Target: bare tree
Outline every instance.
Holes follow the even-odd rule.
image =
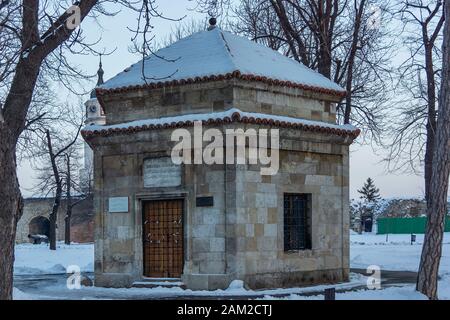
[[[47,74],[53,79],[73,90],[73,80],[82,79],[86,77],[67,60],[69,54],[83,54],[94,51],[93,44],[85,41],[82,30],[78,25],[88,16],[94,19],[100,15],[114,15],[114,10],[106,10],[107,6],[120,6],[138,14],[137,26],[133,31],[136,39],[141,38],[144,49],[150,46],[151,20],[156,17],[162,17],[156,6],[156,0],[135,1],[113,0],[78,0],[72,10],[66,10],[72,5],[72,1],[60,1],[18,0],[10,1],[2,0],[0,10],[0,151],[0,199],[0,243],[2,247],[0,251],[0,299],[12,299],[12,288],[14,253],[14,247],[17,223],[22,214],[23,204],[16,171],[17,161],[16,153],[19,139],[25,129],[35,89],[38,85],[40,74]]]
[[[206,30],[206,21],[198,20],[191,19],[179,24],[172,28],[170,33],[167,36],[157,43],[155,43],[155,47],[154,52],[160,49],[168,46],[172,44],[177,41],[189,36],[197,32]]]
[[[422,252],[417,283],[417,290],[423,293],[430,299],[437,299],[438,278],[439,268],[442,252],[442,245],[445,221],[445,217],[447,213],[447,203],[450,166],[450,67],[450,1],[445,1],[444,8],[445,23],[444,23],[442,56],[443,60],[442,77],[439,99],[439,111],[433,153],[434,151],[430,188],[430,196],[427,206],[427,221],[426,232]]]
[[[27,158],[32,162],[34,171],[38,172],[37,183],[34,189],[39,196],[51,196],[54,200],[50,216],[50,249],[55,251],[57,236],[57,222],[60,209],[65,208],[64,224],[65,236],[65,243],[70,245],[70,226],[73,207],[85,199],[87,195],[82,194],[83,191],[90,191],[88,190],[82,190],[80,172],[80,162],[81,156],[80,152],[82,145],[79,134],[83,123],[84,117],[82,104],[78,107],[72,107],[69,103],[53,110],[61,110],[58,119],[35,128],[34,137],[30,139],[35,143],[28,151]],[[64,201],[65,206],[62,205]]]
[[[63,195],[64,182],[63,175],[66,165],[67,157],[71,152],[71,148],[73,148],[78,140],[81,127],[81,125],[79,125],[75,135],[67,139],[62,138],[61,135],[53,130],[53,134],[52,135],[50,129],[46,129],[42,145],[41,152],[36,154],[36,156],[41,158],[43,165],[39,170],[40,173],[38,177],[39,182],[38,186],[40,193],[51,194],[54,196],[54,202],[49,216],[50,224],[49,238],[50,250],[56,250],[56,244],[57,236],[56,232],[57,226],[57,220],[58,212],[60,208]],[[65,173],[70,175],[70,171]]]
[[[441,55],[440,47],[444,17],[442,13],[443,6],[441,0],[428,1],[418,0],[400,1],[400,7],[397,14],[403,27],[403,43],[409,51],[409,57],[400,65],[399,72],[400,72],[398,89],[401,99],[397,99],[396,105],[401,105],[392,111],[399,114],[399,120],[395,122],[390,135],[392,139],[389,145],[390,152],[387,158],[391,170],[410,169],[415,171],[424,164],[425,197],[428,202],[430,195],[430,187],[437,114],[437,100],[441,65],[440,61]]]
[[[235,32],[239,33],[279,51],[313,69],[347,89],[348,94],[345,100],[338,104],[338,121],[342,123],[352,123],[362,128],[366,137],[380,138],[383,128],[383,118],[390,92],[391,74],[390,59],[393,53],[393,44],[389,36],[391,31],[386,26],[391,19],[388,7],[390,1],[358,0],[347,1],[327,0],[314,1],[308,0],[245,0],[233,8],[235,19],[231,24]],[[211,6],[219,1],[205,1],[203,3],[203,8],[211,10]]]

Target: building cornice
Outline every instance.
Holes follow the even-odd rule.
[[[354,139],[358,137],[361,130],[351,125],[340,125],[317,121],[281,116],[266,114],[244,112],[235,108],[228,110],[229,111],[204,114],[194,114],[175,116],[156,119],[139,120],[120,124],[102,126],[98,125],[87,126],[82,130],[82,134],[85,139],[96,137],[105,137],[117,135],[130,134],[145,131],[164,129],[172,129],[193,126],[195,121],[200,121],[205,125],[213,125],[231,123],[237,123],[265,125],[282,128],[287,128],[318,133],[329,134],[341,136],[348,136]]]
[[[234,71],[234,72],[221,75],[216,75],[176,80],[163,81],[141,85],[137,85],[114,88],[102,88],[100,87],[96,89],[96,95],[102,105],[102,97],[109,94],[124,93],[136,91],[144,89],[157,89],[167,87],[179,86],[191,84],[195,84],[214,81],[218,81],[236,79],[247,81],[254,81],[277,86],[291,88],[295,88],[316,93],[329,95],[341,99],[346,96],[346,91],[341,91],[307,85],[289,81],[285,81],[249,74],[243,74],[239,71]]]

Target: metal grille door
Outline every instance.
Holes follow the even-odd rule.
[[[178,278],[182,275],[183,263],[183,200],[165,200],[163,201],[157,201],[145,202],[144,207],[144,276],[149,277],[161,277]]]

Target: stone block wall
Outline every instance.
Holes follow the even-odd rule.
[[[94,241],[94,219],[93,198],[89,197],[78,204],[73,208],[71,223],[71,238],[72,242],[81,243],[88,243]],[[29,243],[28,235],[30,232],[29,224],[34,218],[41,217],[48,219],[54,202],[53,198],[29,198],[24,200],[24,211],[22,216],[18,223],[16,239],[16,243]],[[63,199],[58,215],[57,226],[57,241],[64,241],[65,235],[65,223],[64,219],[66,210],[66,204]]]
[[[253,84],[240,83],[234,89],[234,95],[233,106],[243,111],[286,116],[325,122],[330,123],[336,123],[336,106],[335,102],[328,100],[325,96],[320,99],[299,89],[285,88],[277,88],[272,86],[261,84]]]
[[[334,282],[348,278],[348,145],[352,139],[338,136],[287,129],[281,129],[280,172],[275,176],[261,176],[259,165],[182,165],[181,187],[143,188],[143,164],[146,158],[169,157],[174,143],[169,141],[172,130],[164,129],[101,137],[90,138],[90,144],[94,147],[95,231],[95,260],[96,286],[128,287],[143,276],[142,207],[145,201],[161,199],[183,198],[185,203],[184,222],[184,271],[181,280],[191,289],[210,289],[225,288],[234,279],[243,279],[251,288],[280,287],[322,282]],[[105,106],[108,124],[189,113],[220,111],[233,107],[248,111],[292,116],[334,123],[335,114],[333,98],[302,92],[298,89],[277,88],[262,84],[250,84],[232,80],[170,88],[123,93],[103,98]],[[283,243],[283,193],[309,193],[312,198],[312,250],[285,253]],[[129,197],[129,213],[108,213],[108,197]],[[214,197],[214,207],[196,207],[196,197]],[[234,128],[236,124],[219,126],[222,131],[228,128]]]
[[[346,188],[343,184],[342,174],[343,156],[299,151],[295,152],[282,150],[281,155],[281,166],[279,174],[275,176],[260,176],[259,170],[242,169],[238,171],[237,189],[248,190],[237,197],[236,266],[236,273],[252,288],[260,288],[302,285],[313,283],[340,281],[346,279],[347,267],[343,265],[348,256],[343,250],[345,242],[343,235],[345,231],[343,223],[344,213],[344,203],[343,198]],[[283,199],[285,193],[303,193],[310,194],[312,198],[312,231],[312,250],[284,252],[283,223]]]
[[[294,117],[331,123],[336,123],[336,103],[340,100],[335,97],[309,92],[299,89],[279,87],[256,82],[249,82],[237,80],[222,80],[208,83],[169,87],[163,89],[143,90],[108,95],[102,98],[106,114],[106,125],[114,124],[138,120],[187,114],[219,112],[235,107],[245,111]]]
[[[219,288],[227,284],[225,253],[225,178],[223,165],[204,166],[200,165],[182,165],[182,185],[178,187],[160,188],[145,188],[143,181],[143,163],[147,158],[171,156],[168,148],[171,130],[164,130],[157,132],[143,132],[129,140],[130,136],[117,137],[98,149],[95,155],[96,168],[95,172],[96,206],[97,206],[95,256],[96,284],[100,286],[130,286],[133,282],[142,278],[143,269],[142,244],[142,208],[145,201],[176,198],[183,198],[185,203],[184,222],[184,261],[184,281],[194,288],[201,288],[202,281],[210,287],[215,282]],[[108,213],[108,197],[130,197],[129,213]],[[214,203],[213,207],[196,207],[196,197],[213,196]]]
[[[333,138],[287,129],[282,131],[279,174],[272,176],[261,176],[259,165],[183,165],[182,186],[169,188],[143,188],[143,163],[146,158],[167,156],[171,130],[151,131],[109,138],[107,143],[96,150],[96,203],[99,207],[96,219],[96,283],[102,286],[128,286],[142,277],[142,206],[144,201],[163,198],[180,197],[185,199],[184,233],[185,257],[183,280],[190,289],[213,289],[226,287],[232,279],[240,278],[253,288],[275,287],[322,282],[334,282],[345,279],[348,274],[348,239],[344,236],[348,230],[348,169],[348,146],[330,142]],[[285,253],[283,243],[283,193],[307,193],[312,195],[312,250]],[[107,213],[107,198],[128,196],[130,200],[130,213]],[[196,197],[213,196],[214,207],[196,207]]]

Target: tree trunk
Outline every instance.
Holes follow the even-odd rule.
[[[57,217],[62,195],[62,183],[60,178],[59,171],[56,161],[56,157],[53,151],[52,143],[50,133],[48,129],[46,132],[47,141],[47,145],[51,163],[52,168],[56,186],[56,189],[54,203],[49,218],[50,223],[49,238],[50,246],[50,250],[56,250],[56,246],[57,236],[56,232],[57,226]]]
[[[52,211],[49,216],[50,227],[49,234],[49,238],[50,250],[56,250],[57,234],[57,213],[59,208],[60,202],[60,197],[56,196],[54,202],[52,209]]]
[[[294,59],[302,63],[307,66],[310,66],[306,48],[304,43],[297,32],[293,29],[288,16],[286,9],[282,0],[269,0],[279,20],[280,25],[286,38],[287,42]]]
[[[70,156],[67,155],[66,158],[67,169],[66,184],[66,196],[67,206],[65,220],[65,243],[66,245],[70,245],[71,241],[71,225],[70,227],[71,221],[72,207],[71,186],[71,173],[70,160]]]
[[[359,37],[362,21],[364,10],[366,4],[366,0],[361,0],[359,7],[355,13],[355,17],[351,49],[349,55],[347,72],[346,85],[346,91],[347,93],[345,102],[344,119],[344,124],[349,124],[351,115],[352,103],[353,74],[353,70],[356,58],[356,53],[357,53]]]
[[[65,219],[65,243],[66,245],[70,245],[71,243],[71,225],[70,227],[71,221],[71,208],[68,207],[67,209],[67,213]]]
[[[1,228],[0,237],[0,300],[8,300],[12,299],[12,293],[14,253],[14,248],[17,223],[22,214],[23,206],[23,202],[20,191],[16,173],[16,167],[15,150],[10,149],[11,144],[9,140],[11,136],[0,121],[0,214],[0,224]]]
[[[433,157],[434,152],[435,134],[435,127],[431,124],[430,119],[428,119],[426,127],[427,134],[424,161],[424,169],[425,191],[425,199],[428,204],[431,197],[430,190],[430,186],[432,177]]]
[[[71,243],[71,224],[72,206],[71,202],[68,198],[67,201],[67,206],[65,220],[65,243],[66,245],[70,245]]]
[[[328,79],[332,79],[331,75],[332,63],[332,45],[334,29],[338,7],[337,1],[329,0],[322,0],[317,2],[317,37],[319,41],[318,56],[318,72],[328,78]]]
[[[54,202],[51,213],[50,212],[49,220],[50,224],[49,237],[50,250],[56,250],[57,234],[57,218],[58,212],[60,205],[62,192],[61,187],[57,187],[57,190],[55,196]]]
[[[426,141],[426,146],[424,164],[425,192],[425,197],[428,204],[430,196],[430,185],[432,176],[432,172],[434,149],[434,145],[436,126],[436,93],[435,74],[433,64],[433,44],[425,44],[425,58],[427,82],[427,103],[428,103],[426,132],[427,136]]]
[[[22,49],[30,51],[27,57],[18,59],[13,78],[4,102],[0,110],[0,243],[1,247],[0,254],[0,300],[12,298],[12,284],[15,236],[17,225],[23,211],[23,202],[17,178],[15,153],[17,141],[25,126],[26,118],[41,65],[43,60],[71,36],[75,29],[70,30],[63,26],[56,29],[50,29],[52,36],[45,37],[43,41],[39,41],[39,20],[38,16],[39,6],[39,1],[31,0],[24,0],[22,4],[22,30],[20,36],[22,43]],[[97,0],[84,0],[79,3],[81,18],[82,22],[86,16],[97,3]],[[67,17],[66,12],[61,18]]]
[[[443,60],[442,79],[439,103],[439,110],[435,140],[433,162],[430,186],[430,198],[427,205],[427,221],[426,232],[422,252],[417,281],[417,290],[423,293],[430,299],[437,299],[438,279],[439,266],[442,253],[442,243],[444,230],[445,218],[447,211],[447,204],[448,188],[450,168],[450,143],[450,65],[450,1],[445,1],[445,17],[443,48]]]
[[[17,177],[16,152],[16,146],[18,138],[23,129],[26,115],[38,74],[39,70],[33,62],[20,60],[16,68],[15,74],[10,89],[10,91],[5,100],[3,108],[0,108],[0,247],[0,300],[12,300],[14,251],[17,223],[22,215],[23,205],[23,201]]]

